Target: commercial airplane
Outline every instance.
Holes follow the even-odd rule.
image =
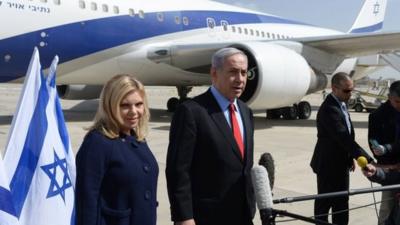
[[[190,4],[183,0],[0,0],[0,82],[19,82],[26,71],[34,46],[39,48],[42,65],[48,66],[55,54],[59,55],[60,61],[58,68],[58,89],[62,97],[69,99],[86,99],[99,97],[101,85],[115,74],[124,73],[133,74],[146,85],[176,86],[181,99],[185,99],[192,86],[210,84],[209,71],[211,54],[220,48],[227,46],[234,46],[244,51],[249,57],[249,73],[247,87],[241,98],[252,108],[256,110],[268,109],[267,114],[270,118],[282,116],[287,119],[304,118],[310,117],[311,109],[309,102],[299,102],[305,95],[327,88],[329,76],[340,70],[350,73],[357,79],[374,67],[365,67],[359,63],[356,57],[374,54],[389,53],[400,48],[400,32],[390,33],[371,33],[382,28],[387,0],[366,0],[356,20],[348,33],[318,27],[272,15],[207,0],[191,0]],[[180,102],[177,98],[171,98],[166,105],[170,111]]]

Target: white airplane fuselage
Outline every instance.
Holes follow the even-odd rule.
[[[181,86],[207,85],[211,82],[206,68],[210,63],[209,52],[213,51],[215,46],[227,46],[244,43],[250,46],[263,46],[278,40],[288,42],[297,38],[320,37],[345,34],[338,31],[314,26],[263,13],[211,1],[201,0],[191,1],[190,4],[182,0],[137,0],[133,1],[119,0],[26,0],[22,1],[12,0],[0,0],[0,25],[3,29],[0,33],[0,82],[20,82],[26,71],[34,46],[38,47],[42,65],[45,69],[49,66],[54,55],[58,55],[60,60],[57,72],[57,83],[67,85],[81,84],[88,85],[102,85],[114,75],[124,73],[133,74],[146,85]],[[310,91],[310,83],[313,78],[309,77],[307,65],[302,66],[307,74],[294,79],[292,75],[281,79],[272,75],[260,77],[265,86],[257,86],[253,93],[265,102],[253,104],[256,100],[252,96],[248,101],[255,108],[268,108],[287,105],[300,99]],[[271,98],[260,89],[269,87],[275,92],[282,88],[289,89],[287,93],[283,90],[279,93],[273,93]],[[190,57],[193,49],[186,50],[185,46],[199,46],[195,56]],[[286,54],[295,53],[297,47],[293,47],[290,52],[281,54],[284,59]],[[272,100],[279,94],[289,96]],[[258,60],[258,54],[249,50]],[[279,60],[272,55],[267,59]],[[283,66],[273,71],[282,70]],[[276,51],[274,46],[270,51]],[[290,86],[295,81],[295,87]],[[279,45],[278,51],[283,47]],[[258,68],[263,66],[259,63]]]

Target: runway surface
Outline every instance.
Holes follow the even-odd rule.
[[[255,113],[255,156],[254,161],[258,162],[259,156],[265,152],[270,152],[275,160],[275,186],[273,190],[274,198],[278,198],[316,194],[316,179],[309,165],[316,140],[316,125],[315,118],[318,107],[322,101],[322,94],[316,93],[303,98],[311,103],[313,110],[311,118],[307,120],[266,120],[265,113]],[[169,98],[177,95],[175,88],[165,87],[146,87],[151,111],[151,120],[149,126],[148,144],[156,157],[160,168],[158,192],[158,225],[164,225],[171,224],[169,213],[169,204],[166,190],[165,173],[165,165],[168,142],[169,129],[172,113],[166,112],[166,103]],[[73,100],[61,100],[73,148],[76,153],[86,132],[84,128],[89,127],[98,105],[98,100],[77,101]],[[0,84],[0,150],[4,151],[13,114],[17,104],[21,88],[21,84]],[[367,149],[368,112],[357,113],[352,110],[351,117],[355,127],[356,137],[359,144]],[[350,211],[350,225],[369,225],[378,224],[374,206],[363,208]],[[305,201],[295,203],[274,205],[274,207],[305,216],[313,216],[313,201]],[[366,188],[372,185],[363,175],[358,167],[355,172],[351,174],[351,189],[360,188]],[[372,194],[365,194],[350,197],[350,208],[354,208],[369,204],[374,202]],[[292,221],[279,224],[301,225],[310,223],[298,221]],[[193,96],[205,90],[205,87],[196,89],[188,96]],[[261,225],[258,213],[255,219],[255,225]],[[376,200],[380,202],[380,194],[376,194]],[[277,218],[277,221],[286,220],[291,218]]]

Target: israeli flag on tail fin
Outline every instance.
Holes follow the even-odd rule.
[[[348,32],[349,33],[362,33],[375,32],[379,31],[383,28],[383,24],[385,16],[385,12],[387,7],[387,0],[365,0],[365,1],[361,10],[352,26]]]
[[[60,105],[55,84],[55,74],[58,58],[54,59],[49,71],[47,78],[42,75],[38,50],[35,48],[27,74],[17,110],[14,116],[4,160],[6,174],[10,179],[10,191],[14,203],[15,213],[20,225],[69,225],[74,224],[74,197],[75,165],[74,158]]]

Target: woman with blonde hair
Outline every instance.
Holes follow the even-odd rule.
[[[77,225],[156,225],[156,210],[157,204],[156,193],[158,173],[158,165],[146,142],[145,138],[149,116],[149,111],[144,87],[140,82],[130,75],[117,75],[107,82],[103,88],[100,98],[99,106],[93,124],[90,128],[77,154],[76,160],[77,170],[76,195]]]

